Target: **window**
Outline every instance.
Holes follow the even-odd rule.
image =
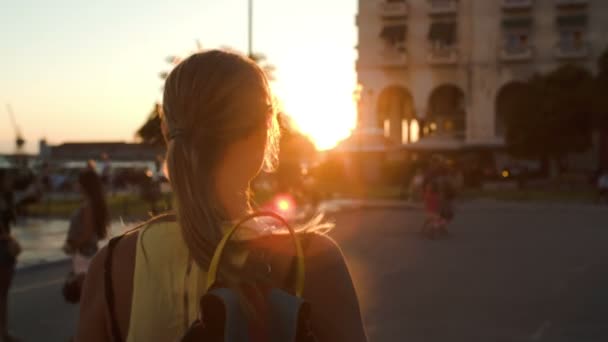
[[[433,22],[430,28],[428,37],[434,50],[439,50],[447,48],[454,46],[456,39],[456,28],[457,30],[456,22]]]
[[[404,24],[394,24],[390,25],[384,26],[380,34],[380,36],[388,45],[393,46],[402,45],[405,41],[407,30],[407,26]]]
[[[580,14],[564,15],[556,17],[556,23],[560,37],[559,46],[562,51],[568,51],[579,50],[583,47],[585,43],[584,41],[587,23],[587,15],[581,12]]]
[[[417,142],[419,139],[419,131],[420,129],[418,121],[416,119],[412,119],[410,125],[410,142]]]
[[[505,50],[509,52],[516,52],[524,50],[529,47],[529,34],[522,32],[505,32]]]
[[[389,119],[385,119],[383,122],[384,136],[386,137],[390,137],[390,121]]]
[[[404,119],[402,119],[401,126],[402,131],[401,134],[401,140],[402,144],[407,144],[409,141],[409,124],[408,120]]]
[[[578,50],[584,47],[584,35],[583,30],[571,29],[569,30],[564,30],[560,31],[560,49],[567,51]]]

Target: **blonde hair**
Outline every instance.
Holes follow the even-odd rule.
[[[267,129],[267,140],[264,163],[266,169],[273,169],[277,164],[279,129],[268,82],[262,70],[252,61],[235,53],[214,50],[194,54],[175,67],[166,80],[163,104],[163,117],[168,145],[167,154],[167,164],[170,180],[176,201],[177,219],[185,242],[194,261],[203,269],[207,269],[215,249],[223,235],[222,226],[229,218],[219,203],[214,186],[214,172],[227,146],[261,129]],[[228,277],[229,272],[220,272],[220,277]]]

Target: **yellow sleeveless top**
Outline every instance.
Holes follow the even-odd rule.
[[[182,337],[186,330],[197,317],[199,309],[198,300],[205,291],[206,279],[206,272],[198,267],[195,262],[190,261],[189,253],[178,224],[170,222],[159,222],[144,228],[140,233],[138,238],[134,273],[132,303],[127,342],[174,341]]]
[[[144,227],[139,234],[137,244],[133,283],[132,302],[127,342],[174,341],[182,337],[190,325],[198,318],[199,310],[199,300],[206,290],[207,276],[206,270],[201,270],[194,261],[190,258],[188,249],[183,239],[180,228],[176,222],[157,222]],[[270,233],[262,230],[250,227],[244,227],[234,239],[239,240],[248,240]],[[236,265],[243,265],[246,261],[248,255],[247,250],[227,257]],[[227,231],[232,227],[228,224],[223,230]]]

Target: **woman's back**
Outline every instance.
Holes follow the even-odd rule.
[[[129,235],[118,244],[112,256],[112,278],[115,312],[111,313],[117,318],[120,335],[126,342],[147,341],[173,341],[182,336],[199,314],[198,302],[204,291],[206,283],[206,272],[188,260],[188,253],[177,224],[172,222],[155,223]],[[357,299],[348,270],[340,250],[332,240],[325,236],[311,233],[306,236],[306,278],[304,297],[312,306],[313,329],[320,341],[366,341]],[[110,341],[109,318],[103,311],[109,312],[104,294],[104,265],[107,251],[105,247],[94,260],[86,280],[78,336],[79,341]],[[272,267],[274,281],[282,283],[291,264],[291,258],[295,255],[290,238],[283,235],[259,237],[252,241],[253,248],[270,249],[275,256]]]
[[[197,316],[198,299],[203,293],[205,286],[205,274],[194,264],[190,262],[187,249],[176,224],[171,222],[160,222],[148,226],[138,236],[135,265],[133,277],[133,293],[131,302],[130,325],[127,341],[176,341]]]

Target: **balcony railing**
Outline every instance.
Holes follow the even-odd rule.
[[[380,56],[380,66],[385,67],[403,67],[407,65],[408,60],[408,56],[405,47],[404,43],[400,43],[393,47],[387,48],[381,51]]]
[[[379,12],[382,17],[405,17],[408,15],[409,9],[408,3],[406,1],[392,2],[386,1],[382,1],[379,5]]]
[[[459,59],[459,55],[458,50],[454,47],[444,47],[440,48],[431,48],[428,56],[428,60],[430,64],[437,65],[450,65],[457,64]]]
[[[527,9],[532,7],[533,5],[533,0],[503,0],[502,3],[502,8],[507,10],[512,9]]]
[[[357,61],[356,65],[357,69],[382,68],[402,68],[407,66],[408,62],[408,55],[404,48],[398,47],[386,47],[375,54],[367,55],[362,58],[360,57]]]
[[[458,0],[429,0],[430,11],[429,11],[431,15],[438,15],[453,14],[457,12],[458,4]]]
[[[500,57],[502,61],[509,62],[516,62],[527,61],[532,59],[534,55],[534,49],[530,46],[522,46],[512,47],[506,46],[501,49],[500,53]]]
[[[569,43],[558,43],[555,48],[555,54],[556,58],[561,59],[579,59],[588,57],[590,54],[590,45],[587,43],[581,43],[577,44]]]
[[[556,0],[556,5],[559,6],[572,6],[587,5],[589,1],[587,0]]]

